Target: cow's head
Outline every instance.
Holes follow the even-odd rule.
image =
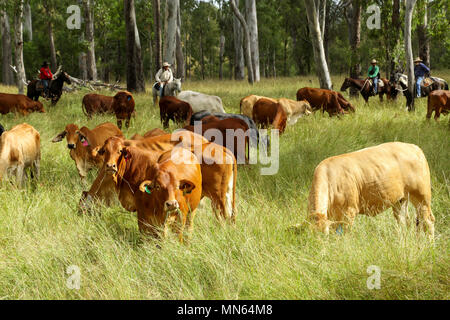
[[[103,146],[98,146],[92,150],[92,157],[103,156],[104,158],[104,163],[106,170],[107,174],[114,174],[118,172],[119,163],[122,159],[126,160],[130,159],[131,155],[125,146],[123,137],[113,136],[106,140]]]
[[[40,112],[41,113],[45,113],[45,110],[43,104],[39,101],[33,101],[32,107],[32,111]]]
[[[173,80],[174,88],[174,92],[176,95],[181,92],[181,78],[179,79],[175,79]]]
[[[53,144],[54,143],[59,142],[66,138],[67,142],[67,146],[69,150],[74,150],[79,146],[78,142],[80,142],[81,146],[86,147],[90,145],[88,138],[84,133],[80,131],[77,125],[73,124],[68,124],[63,132],[60,133],[52,139]]]
[[[135,109],[134,108],[135,102],[133,97],[131,93],[127,91],[119,91],[113,98],[113,106],[115,111],[120,110],[128,110],[131,108]]]

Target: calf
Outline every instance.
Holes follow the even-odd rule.
[[[258,100],[254,107],[252,112],[253,118],[256,124],[264,128],[266,128],[272,125],[274,129],[279,130],[281,135],[285,130],[286,126],[287,118],[286,114],[281,105],[268,99],[263,98]]]
[[[355,108],[339,93],[331,90],[322,89],[306,87],[301,89],[297,93],[297,101],[306,100],[310,103],[313,110],[318,110],[322,109],[322,113],[323,112],[327,111],[330,117],[334,115],[339,115],[347,113],[343,110],[354,112]]]
[[[52,142],[54,143],[62,141],[65,137],[67,141],[67,145],[71,157],[75,162],[80,178],[83,180],[91,169],[95,167],[100,168],[103,164],[103,158],[97,155],[93,157],[92,152],[95,147],[103,145],[104,141],[113,136],[122,136],[122,132],[118,127],[111,123],[103,123],[91,130],[86,127],[82,127],[80,130],[76,124],[68,124],[63,131],[53,138]]]
[[[114,97],[102,95],[94,93],[89,93],[84,96],[82,102],[82,109],[86,116],[91,118],[93,114],[114,113],[112,106]]]
[[[141,232],[152,235],[157,235],[162,229],[165,238],[169,227],[175,229],[178,234],[180,242],[183,242],[183,231],[186,225],[189,233],[192,230],[195,213],[202,196],[202,179],[201,168],[196,156],[186,149],[182,148],[176,148],[161,155],[148,176],[139,186],[139,192],[135,193],[135,198],[138,216],[138,224]],[[133,150],[131,147],[124,150],[129,156],[130,161],[139,150]],[[141,159],[141,166],[145,165]]]
[[[125,124],[126,128],[129,128],[131,116],[133,115],[135,107],[135,102],[133,97],[131,93],[127,91],[121,91],[116,94],[113,98],[112,109],[116,116],[117,121],[117,125],[121,130],[122,126],[122,121],[125,120]]]
[[[33,100],[24,95],[18,94],[14,94],[0,93],[0,113],[5,114],[12,112],[20,113],[21,115],[26,116],[32,112],[36,112],[45,113],[45,111],[42,103],[38,101]]]
[[[31,178],[39,178],[40,170],[40,161],[41,157],[40,146],[40,134],[31,126],[25,123],[14,126],[10,131],[4,131],[0,138],[0,181],[10,173],[14,174],[16,178],[18,187],[21,187],[26,177],[25,170],[30,168],[31,174]]]
[[[450,109],[450,91],[446,90],[437,90],[430,93],[428,97],[428,102],[426,119],[430,119],[434,110],[435,113],[434,119],[438,122],[441,113],[445,115],[449,113]]]
[[[160,119],[163,126],[166,130],[169,126],[169,121],[171,120],[177,124],[182,124],[189,125],[192,114],[192,109],[189,103],[185,102],[174,97],[168,96],[164,96],[166,97],[161,98],[159,102],[160,112]]]
[[[428,230],[432,237],[434,233],[434,217],[431,210],[431,186],[429,166],[421,149],[415,145],[398,142],[393,142],[325,159],[316,167],[308,201],[309,217],[321,231],[328,233],[331,225],[344,224],[352,225],[356,215],[363,214],[374,216],[392,206],[394,215],[399,223],[406,223],[408,202],[412,200],[417,212],[417,226],[424,230]]]

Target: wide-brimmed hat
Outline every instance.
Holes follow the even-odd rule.
[[[423,62],[423,60],[419,57],[417,57],[414,61],[414,63],[421,62]]]
[[[371,62],[371,64],[377,64],[378,63],[376,59],[373,59]]]
[[[48,66],[48,62],[46,61],[44,61],[42,65],[42,67],[47,67]]]
[[[170,67],[171,66],[168,62],[164,62],[163,65],[163,67]]]

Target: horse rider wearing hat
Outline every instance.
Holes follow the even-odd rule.
[[[418,56],[414,61],[415,66],[414,69],[414,73],[416,81],[416,83],[417,97],[420,98],[421,96],[421,84],[425,77],[425,76],[429,75],[430,71],[430,69],[424,64],[422,59]]]
[[[160,97],[164,96],[163,95],[164,86],[169,83],[173,81],[174,77],[173,76],[172,70],[170,69],[171,65],[167,62],[163,62],[163,66],[157,73],[155,77],[157,83],[155,84],[155,88],[160,91],[159,92]]]
[[[373,59],[371,62],[371,66],[369,67],[368,74],[369,80],[370,78],[373,82],[374,88],[374,94],[376,95],[378,92],[378,80],[380,77],[380,70],[377,64],[377,60]]]
[[[44,95],[47,96],[48,96],[48,92],[49,82],[51,79],[52,81],[53,75],[46,60],[44,61],[40,70],[40,74],[39,77],[44,87]]]

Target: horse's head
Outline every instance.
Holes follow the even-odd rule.
[[[67,73],[63,71],[63,73],[62,71],[59,77],[60,78],[65,82],[70,85],[71,83],[70,77]]]
[[[349,78],[345,78],[345,79],[342,85],[340,90],[342,91],[346,91],[351,85],[350,80]]]
[[[180,91],[181,93],[181,78],[179,79],[174,79],[172,83],[173,85],[172,91],[174,95],[177,95]]]

